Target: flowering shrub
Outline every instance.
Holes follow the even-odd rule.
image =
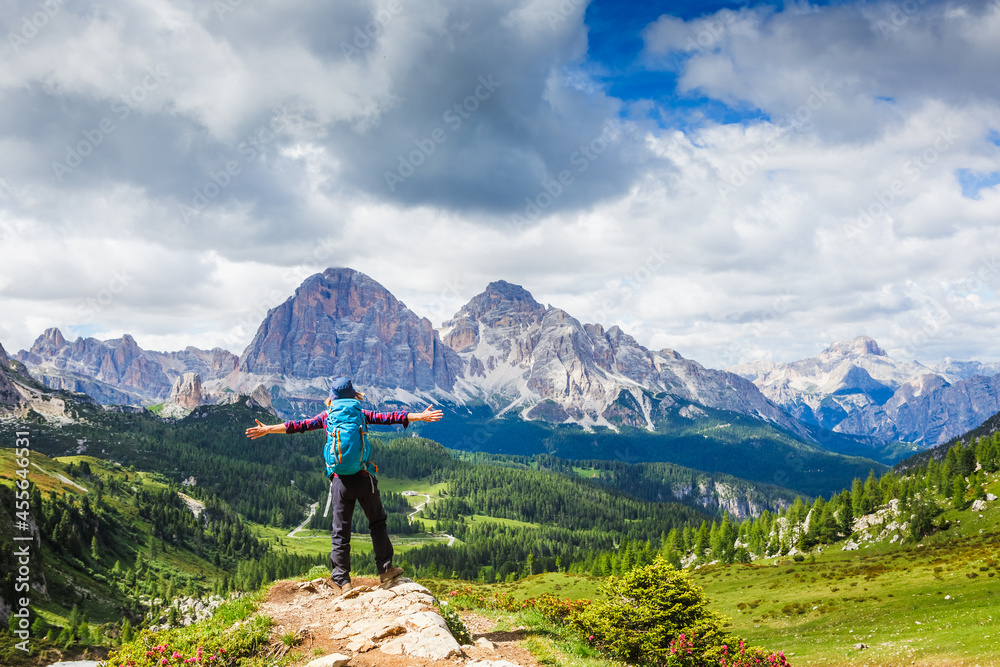
[[[568,618],[567,622],[586,636],[595,636],[592,645],[608,655],[631,663],[657,665],[669,664],[714,667],[719,664],[716,652],[726,638],[722,628],[724,618],[708,609],[708,601],[702,590],[662,558],[658,558],[653,564],[633,569],[620,577],[610,577],[603,587],[607,599],[596,601]]]
[[[736,651],[730,652],[728,645],[723,645],[720,661],[721,667],[750,667],[754,666],[769,667],[790,667],[789,663],[782,652],[775,653],[759,647],[746,647],[744,642],[740,640]]]
[[[462,645],[472,644],[472,639],[468,630],[457,611],[447,602],[442,600],[438,605],[438,610],[445,622],[454,638]]]
[[[260,598],[260,594],[244,597],[221,605],[210,619],[189,626],[152,633],[146,629],[132,641],[114,650],[101,667],[237,667],[250,658],[257,656],[260,650],[268,641],[271,622],[269,618],[255,614]]]
[[[706,647],[699,642],[696,631],[689,633],[681,633],[669,643],[669,653],[665,656],[666,666],[671,667],[678,667],[703,664]]]
[[[226,650],[222,647],[206,648],[202,646],[191,648],[186,647],[180,650],[167,643],[153,645],[153,635],[147,631],[143,633],[133,642],[114,652],[105,664],[109,667],[186,667],[187,665],[219,667],[226,667],[236,663],[231,655],[227,657]]]
[[[783,654],[746,646],[742,639],[726,634],[723,629],[724,618],[708,609],[708,601],[702,590],[662,558],[649,565],[635,568],[620,577],[610,577],[604,587],[607,600],[568,600],[546,595],[521,601],[508,594],[496,592],[484,593],[470,587],[449,593],[455,604],[513,612],[534,610],[551,620],[573,628],[582,635],[590,646],[611,657],[628,663],[664,667],[791,667]],[[740,647],[731,651],[730,645]]]

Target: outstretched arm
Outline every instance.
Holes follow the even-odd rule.
[[[443,416],[443,412],[441,410],[433,409],[433,406],[428,406],[423,412],[417,413],[408,413],[407,418],[409,422],[435,422],[441,420]]]
[[[257,426],[247,428],[245,434],[252,439],[256,439],[268,434],[282,434],[286,433],[286,424],[284,423],[272,425],[266,425],[255,419]]]

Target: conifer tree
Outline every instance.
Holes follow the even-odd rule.
[[[956,509],[962,509],[965,505],[965,500],[966,486],[965,481],[961,475],[956,475],[953,482],[952,491],[952,506]]]

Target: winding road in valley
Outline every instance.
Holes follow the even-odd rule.
[[[427,500],[415,506],[414,511],[407,516],[408,520],[412,523],[416,514],[417,514],[431,501],[431,497],[427,494],[410,492],[410,495],[422,496]],[[442,534],[449,538],[448,545],[449,547],[453,545],[457,538],[449,534]]]
[[[300,539],[306,539],[310,536],[298,536],[297,533],[305,529],[305,528],[317,511],[319,503],[317,502],[310,506],[309,514],[301,524],[287,534],[287,538]],[[408,521],[412,523],[415,517],[431,500],[431,496],[427,494],[417,493],[412,495],[417,495],[426,498],[423,502],[415,506],[414,511],[407,515]],[[457,538],[449,534],[441,534],[449,539],[448,546],[452,546]]]
[[[287,534],[287,538],[304,539],[306,536],[300,537],[295,534],[305,528],[305,527],[316,513],[319,502],[312,504],[308,515],[304,521],[297,527]]]

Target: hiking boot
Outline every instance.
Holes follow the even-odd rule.
[[[340,586],[340,595],[345,594],[353,589],[353,584],[349,581]]]
[[[386,584],[390,582],[403,573],[403,567],[391,567],[379,576],[382,585]]]

